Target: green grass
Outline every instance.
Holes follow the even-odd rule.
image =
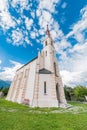
[[[74,102],[69,103],[75,106],[69,109],[53,108],[30,108],[27,106],[22,105],[15,103],[10,102],[5,100],[6,99],[0,99],[0,130],[87,130],[87,104],[78,103]],[[73,108],[79,108],[78,110],[74,110]]]

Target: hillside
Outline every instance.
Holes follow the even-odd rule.
[[[12,82],[8,81],[0,80],[0,88],[3,87],[9,87],[11,83]]]

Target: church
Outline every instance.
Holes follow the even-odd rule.
[[[63,85],[61,77],[59,71],[57,58],[56,57],[54,44],[51,36],[50,33],[48,26],[47,25],[46,36],[43,42],[43,47],[42,51],[38,53],[38,56],[23,66],[17,70],[15,76],[11,85],[9,89],[8,94],[6,99],[10,101],[28,105],[31,107],[62,107],[66,106],[67,103],[65,97]]]

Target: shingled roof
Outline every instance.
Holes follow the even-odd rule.
[[[40,69],[39,72],[41,74],[52,74],[52,72],[44,68],[42,69]]]

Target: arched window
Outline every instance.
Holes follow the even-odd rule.
[[[57,75],[56,68],[56,63],[54,63],[54,69],[55,75]]]
[[[46,87],[46,80],[44,83],[44,94],[48,93],[47,92]]]
[[[25,78],[28,77],[28,71],[30,70],[26,69],[25,72],[25,77],[24,75]]]
[[[53,42],[51,40],[51,45],[53,45]]]
[[[59,87],[59,84],[57,82],[56,87],[56,95],[57,99],[59,102],[60,103],[61,102],[60,99]]]
[[[45,46],[47,46],[47,40],[45,43]]]
[[[47,50],[46,52],[46,57],[47,55]]]

